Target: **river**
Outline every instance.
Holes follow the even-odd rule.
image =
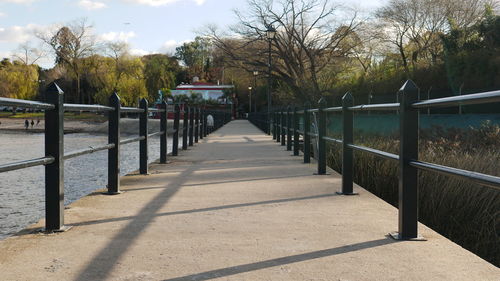
[[[29,225],[36,222],[44,216],[44,167],[40,166],[0,174],[0,239],[3,239],[25,228]],[[107,150],[67,160],[65,164],[64,176],[65,192],[65,201],[66,205],[100,188],[105,188],[107,183]],[[44,156],[44,134],[0,132],[0,164],[42,157]],[[76,150],[107,143],[107,135],[78,134],[65,134],[64,143],[65,152],[70,152]],[[121,145],[121,176],[125,175],[139,168],[139,142]],[[149,138],[149,160],[153,161],[159,158],[159,137]],[[168,139],[169,151],[171,151],[171,139]]]

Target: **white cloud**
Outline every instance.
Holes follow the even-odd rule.
[[[144,56],[150,54],[151,52],[141,49],[131,49],[130,52],[131,55],[136,56]]]
[[[171,54],[175,53],[175,49],[185,43],[190,42],[193,40],[189,40],[179,41],[181,42],[174,40],[169,40],[162,44],[162,45],[159,50],[159,52],[164,53]]]
[[[11,58],[12,54],[11,52],[0,51],[0,60],[4,58]]]
[[[201,5],[205,3],[207,1],[205,0],[124,0],[128,2],[144,5],[147,5],[155,7],[159,6],[163,6],[177,2],[184,1],[194,1],[197,5]]]
[[[105,3],[96,1],[84,0],[82,0],[78,2],[78,5],[83,8],[89,10],[95,10],[105,8],[107,7]]]
[[[4,17],[7,15],[5,13],[1,12],[0,13],[0,17]]]
[[[136,36],[135,32],[131,31],[130,32],[126,32],[120,31],[122,32],[111,32],[105,33],[100,35],[99,38],[100,39],[104,41],[121,41],[126,42],[131,38],[135,37]]]
[[[19,43],[24,43],[34,38],[35,33],[44,29],[44,27],[37,25],[33,24],[29,24],[25,26],[12,26],[4,28],[5,27],[0,27],[0,42]]]

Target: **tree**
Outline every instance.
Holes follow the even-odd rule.
[[[174,89],[177,83],[176,78],[176,73],[180,71],[180,68],[176,59],[162,54],[154,54],[141,57],[144,64],[144,73],[145,83],[150,101],[155,101],[158,96],[158,90],[163,89]]]
[[[225,61],[232,67],[238,67],[250,72],[256,69],[267,70],[268,66],[267,57],[268,52],[266,34],[267,27],[273,26],[277,31],[276,37],[272,42],[272,69],[271,73],[279,87],[285,87],[293,93],[294,98],[302,101],[309,100],[317,100],[326,89],[322,86],[318,75],[339,58],[345,57],[354,46],[348,43],[347,39],[360,25],[356,12],[342,8],[325,0],[286,0],[276,3],[271,0],[250,0],[244,12],[236,12],[240,23],[231,29],[229,33],[221,34],[215,27],[208,27],[207,35],[217,47],[229,58]],[[344,11],[341,17],[339,11]]]
[[[194,76],[198,76],[203,79],[210,80],[210,77],[208,77],[210,65],[211,57],[211,45],[209,41],[205,38],[201,37],[196,37],[194,41],[190,42],[187,42],[180,46],[176,48],[176,58],[183,62],[188,69],[189,73],[192,77]]]
[[[40,47],[37,48],[32,46],[32,45],[29,41],[18,46],[17,50],[14,52],[13,57],[14,59],[19,61],[26,65],[34,65],[35,63],[46,55],[46,52]]]
[[[3,59],[0,65],[0,96],[4,97],[20,99],[33,99],[36,97],[38,88],[38,67],[34,65],[26,65],[19,61],[10,62],[9,60]]]
[[[76,90],[74,94],[74,100],[83,104],[83,95],[81,95],[81,78],[83,71],[82,72],[81,62],[83,58],[88,57],[94,53],[96,46],[95,38],[92,34],[92,26],[87,24],[86,18],[59,28],[56,32],[50,32],[45,34],[41,33],[37,34],[37,37],[51,47],[55,54],[55,63],[68,68],[74,76],[76,83]],[[86,101],[90,101],[88,96]]]

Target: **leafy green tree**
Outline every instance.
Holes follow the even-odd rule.
[[[18,61],[11,62],[4,59],[0,64],[0,96],[4,97],[22,99],[33,99],[36,97],[38,89],[38,82],[39,78],[38,67],[35,65],[26,65]]]
[[[145,85],[147,89],[150,102],[151,101],[155,101],[158,97],[158,90],[165,89],[174,89],[177,83],[176,78],[176,74],[181,70],[176,59],[162,54],[155,54],[142,57],[144,65],[144,71]]]
[[[176,48],[176,57],[188,68],[188,72],[191,77],[198,76],[202,79],[206,80],[210,80],[209,73],[210,73],[211,55],[211,51],[212,47],[210,42],[208,39],[201,37],[196,37],[194,41],[185,43],[183,45]]]

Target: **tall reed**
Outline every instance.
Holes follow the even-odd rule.
[[[500,191],[473,183],[469,181],[441,175],[431,172],[419,171],[419,221],[425,224],[451,240],[499,267],[500,265]],[[486,123],[479,128],[472,128],[468,130],[444,130],[437,127],[429,130],[421,131],[419,160],[493,175],[500,176],[500,127]],[[389,203],[397,207],[398,197],[398,162],[386,160],[361,152],[355,152],[354,165],[354,181],[358,184]],[[397,154],[399,150],[399,141],[392,137],[369,136],[356,137],[355,143],[361,145]],[[341,173],[341,148],[335,144],[328,147],[328,165]]]

